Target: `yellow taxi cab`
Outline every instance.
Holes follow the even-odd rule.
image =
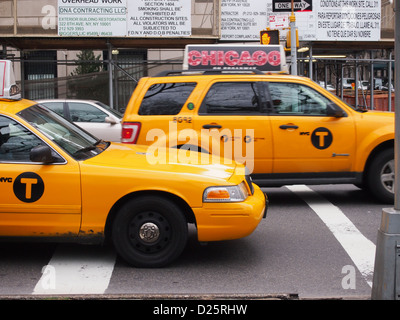
[[[146,267],[159,267],[170,263],[180,255],[185,246],[188,235],[188,223],[195,224],[199,241],[214,241],[234,239],[244,237],[252,233],[266,214],[266,197],[260,189],[252,183],[243,165],[235,163],[222,165],[211,156],[208,161],[198,162],[199,153],[173,149],[158,150],[157,156],[164,154],[167,161],[154,164],[147,146],[121,144],[98,140],[85,131],[40,104],[19,98],[12,85],[1,91],[0,106],[0,238],[45,239],[55,241],[69,241],[91,243],[100,243],[110,238],[119,255],[133,266]],[[10,61],[0,61],[0,75],[11,68]],[[189,161],[179,164],[179,158]],[[9,84],[9,80],[0,83]]]
[[[123,120],[122,142],[127,143],[149,144],[154,148],[164,146],[198,150],[219,155],[224,158],[245,162],[251,173],[254,182],[262,187],[275,187],[293,184],[335,184],[350,183],[369,190],[378,200],[394,203],[394,113],[354,109],[307,77],[287,75],[285,56],[281,47],[260,45],[250,46],[211,45],[207,46],[192,45],[186,47],[185,64],[182,71],[164,72],[156,76],[141,78],[128,103]]]

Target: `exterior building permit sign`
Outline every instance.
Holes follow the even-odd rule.
[[[267,20],[267,8],[265,4],[265,0],[221,0],[221,40],[231,40],[254,41],[259,41],[259,31],[266,28]]]
[[[71,0],[58,0],[58,36],[107,37],[182,37],[191,36],[191,2],[184,0],[87,0],[83,1]]]

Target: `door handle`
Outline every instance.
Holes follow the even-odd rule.
[[[204,127],[202,128],[207,129],[211,129],[215,128],[218,129],[222,128],[222,126],[217,124],[207,124],[202,126]]]
[[[298,126],[296,125],[282,125],[278,128],[285,129],[298,129]]]

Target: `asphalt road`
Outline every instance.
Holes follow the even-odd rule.
[[[315,186],[295,188],[288,187],[265,189],[270,201],[268,215],[252,235],[238,240],[201,244],[196,241],[194,230],[190,229],[190,239],[182,256],[170,266],[160,269],[133,269],[116,257],[112,248],[106,247],[64,244],[0,242],[0,297],[37,297],[66,295],[126,297],[212,297],[295,298],[304,299],[315,298],[370,299],[377,232],[380,225],[382,208],[387,206],[375,202],[371,196],[351,185]]]

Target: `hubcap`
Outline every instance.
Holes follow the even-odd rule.
[[[172,229],[167,219],[165,219],[163,215],[155,211],[145,211],[135,215],[128,225],[128,234],[132,247],[141,252],[149,254],[160,252],[164,250],[168,245],[172,237]]]
[[[395,175],[394,164],[394,160],[391,160],[383,166],[381,173],[381,182],[385,189],[390,192],[394,194],[394,185]]]
[[[139,230],[139,235],[141,239],[142,240],[147,243],[153,243],[158,240],[158,239],[160,235],[160,231],[157,225],[151,222],[147,222],[142,225]]]

